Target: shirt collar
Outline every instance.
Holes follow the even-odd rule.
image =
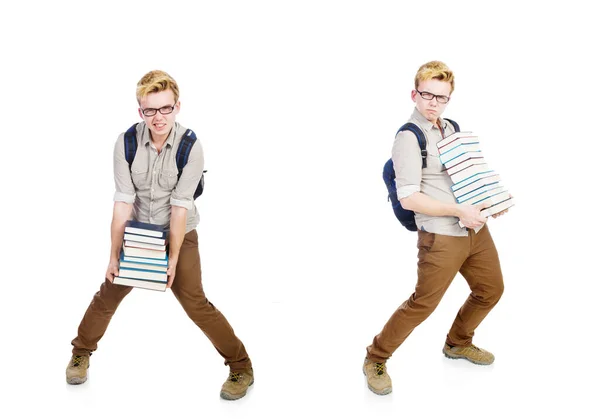
[[[412,116],[419,124],[422,128],[428,132],[432,130],[434,126],[434,123],[433,123],[428,120],[420,113],[416,107],[415,106]],[[448,130],[447,129],[448,122],[442,118],[440,118],[441,120],[441,125],[444,131]]]
[[[147,146],[151,141],[150,132],[145,122],[140,123],[142,134],[142,145]],[[176,134],[179,130],[179,123],[175,122],[164,145],[168,145],[172,148],[174,144]]]

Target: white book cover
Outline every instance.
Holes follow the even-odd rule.
[[[478,165],[474,165],[469,167],[454,174],[450,175],[450,176],[456,187],[456,185],[466,181],[470,183],[469,181],[475,177],[475,176],[482,175],[488,172],[491,172],[487,164],[480,164]]]
[[[464,143],[460,142],[447,144],[446,146],[438,148],[439,153],[442,155],[455,156],[462,153],[466,152],[475,151],[481,151],[479,142],[474,140],[470,140],[473,142]],[[452,157],[448,157],[449,160]]]
[[[134,279],[119,277],[115,277],[113,283],[115,284],[134,287],[147,289],[161,291],[165,291],[167,283],[149,281]]]
[[[167,282],[167,274],[165,273],[146,270],[126,269],[119,269],[119,276],[121,277],[135,279],[143,279],[147,280],[156,281]]]
[[[446,171],[448,175],[453,175],[458,172],[467,168],[474,165],[480,165],[485,164],[485,161],[482,156],[477,158],[471,158],[464,161],[451,167],[448,167]]]
[[[125,227],[125,232],[128,233],[147,236],[150,236],[158,238],[162,238],[164,235],[164,233],[160,231],[154,231],[128,226]]]
[[[470,144],[459,144],[453,147],[450,146],[446,147],[442,147],[442,149],[437,149],[440,153],[440,158],[443,164],[452,159],[462,154],[469,153],[481,152],[481,149],[479,147],[479,143],[474,143]]]
[[[165,239],[161,238],[150,237],[136,234],[132,234],[126,233],[124,235],[124,240],[128,240],[130,241],[146,243],[158,245],[165,245]]]
[[[483,186],[489,185],[495,183],[500,182],[500,176],[492,171],[493,172],[482,175],[477,176],[467,182],[463,182],[459,184],[454,185],[451,187],[455,196],[459,198]]]
[[[132,247],[125,246],[123,243],[123,251],[125,256],[130,256],[146,258],[162,260],[166,258],[166,251],[160,251],[148,249],[144,249]]]
[[[486,218],[503,211],[515,205],[514,198],[510,198],[505,200],[499,203],[485,209],[481,211],[481,215]],[[463,223],[459,221],[459,227],[464,228],[465,227]]]
[[[486,197],[474,202],[474,205],[481,204],[486,204],[486,209],[493,206],[501,203],[511,198],[510,192],[504,190],[497,193]]]
[[[124,268],[139,269],[150,270],[160,272],[166,272],[167,270],[167,266],[143,263],[135,263],[123,261],[120,261],[119,268]]]
[[[122,256],[122,260],[127,262],[140,263],[159,265],[166,266],[168,265],[168,259],[169,258],[165,257],[161,259],[153,259],[140,257],[128,256],[123,254]]]
[[[483,158],[483,153],[480,151],[469,151],[465,152],[461,152],[453,157],[454,153],[444,154],[446,155],[440,155],[440,161],[444,166],[448,168],[458,164],[468,159],[475,158]]]
[[[481,202],[487,198],[489,198],[494,195],[505,191],[505,189],[501,186],[496,186],[498,187],[485,191],[484,191],[476,195],[471,198],[461,202],[462,204],[475,205]]]
[[[465,130],[464,132],[460,131],[461,132],[456,132],[446,137],[441,140],[436,144],[438,149],[440,149],[445,146],[456,141],[456,144],[463,143],[470,143],[478,141],[478,137],[471,132]]]
[[[505,210],[515,205],[514,198],[510,198],[508,199],[503,201],[486,209],[481,212],[481,216],[488,217],[495,214]]]
[[[127,240],[125,242],[125,246],[132,247],[147,249],[162,251],[166,251],[166,245],[159,245],[139,242]]]
[[[503,190],[502,185],[498,182],[493,183],[489,184],[479,187],[476,189],[457,198],[457,203],[466,203],[473,198],[477,198],[479,196],[483,196],[483,194],[489,191],[498,190],[498,191]]]

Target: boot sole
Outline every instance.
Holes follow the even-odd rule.
[[[379,391],[374,389],[367,381],[367,385],[370,391],[372,391],[374,394],[382,396],[389,394],[392,392],[392,387],[389,387]],[[364,367],[363,368],[363,373],[365,376],[366,378],[366,373]]]
[[[446,358],[455,360],[460,359],[464,359],[474,364],[479,365],[490,365],[495,361],[487,362],[486,362],[474,360],[466,356],[462,355],[449,354],[445,351],[443,349],[443,354],[444,354]]]
[[[70,378],[67,378],[67,383],[71,385],[77,385],[85,383],[87,381],[87,377],[82,378],[80,377],[74,377]]]
[[[238,395],[233,395],[229,393],[222,391],[221,390],[220,396],[222,399],[227,400],[237,400],[243,397],[247,394],[247,389],[245,392]],[[254,383],[254,379],[252,379],[252,380],[249,384],[248,388],[250,388]]]

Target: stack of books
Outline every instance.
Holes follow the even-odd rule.
[[[505,210],[514,205],[514,199],[508,191],[500,183],[500,177],[487,164],[480,149],[478,137],[470,132],[456,132],[437,143],[441,162],[444,166],[453,183],[452,190],[457,202],[474,205],[484,203],[485,206],[481,213],[485,218]]]
[[[166,291],[168,262],[167,245],[167,234],[161,226],[129,220],[126,224],[119,266],[119,276],[115,278],[113,283],[123,285],[162,291]]]

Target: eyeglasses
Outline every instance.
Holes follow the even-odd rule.
[[[164,106],[160,108],[147,108],[142,110],[143,115],[148,117],[156,115],[157,111],[164,115],[172,113],[174,111],[175,105],[171,106]]]
[[[449,102],[450,98],[451,97],[440,95],[436,95],[429,92],[422,92],[418,90],[416,90],[421,96],[423,99],[427,100],[431,100],[435,98],[438,103],[445,104]]]

